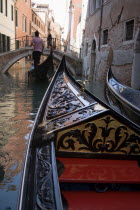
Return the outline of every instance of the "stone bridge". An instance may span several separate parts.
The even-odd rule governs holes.
[[[12,65],[22,58],[23,58],[27,56],[32,55],[33,48],[31,47],[26,47],[24,48],[18,49],[16,50],[3,53],[0,54],[0,72],[5,73],[7,72]],[[68,68],[74,76],[75,75],[81,75],[82,73],[82,64],[81,60],[78,59],[73,56],[69,55],[70,54],[65,54],[66,58],[66,63]],[[60,62],[64,54],[63,52],[58,50],[54,50],[53,52],[54,58],[57,62]],[[46,48],[45,47],[43,54],[47,56],[48,55],[50,54],[50,50]]]

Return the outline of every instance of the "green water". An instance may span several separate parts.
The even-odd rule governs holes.
[[[0,210],[15,210],[18,201],[18,197],[20,186],[21,175],[24,159],[29,137],[38,108],[46,90],[49,84],[45,82],[32,82],[28,83],[27,72],[30,66],[30,63],[27,63],[23,60],[17,63],[9,70],[8,74],[0,74]]]

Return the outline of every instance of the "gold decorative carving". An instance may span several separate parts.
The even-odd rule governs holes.
[[[97,119],[89,121],[88,123],[84,123],[61,131],[57,134],[56,146],[56,150],[58,151],[62,151],[80,153],[110,154],[129,155],[140,155],[140,135],[139,135],[134,131],[123,123],[122,123],[118,120],[116,120],[113,116],[109,115],[105,116]]]

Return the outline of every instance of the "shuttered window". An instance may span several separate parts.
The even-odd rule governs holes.
[[[5,15],[8,16],[8,5],[7,0],[5,0]]]
[[[10,38],[11,37],[7,36],[7,51],[10,51]]]
[[[3,13],[3,0],[0,0],[0,12]]]
[[[14,20],[14,16],[13,5],[11,5],[11,20],[13,21]]]
[[[134,18],[133,20],[127,21],[126,24],[126,42],[128,40],[132,40],[133,39],[134,25]]]
[[[18,26],[18,10],[16,8],[15,13],[15,24],[17,28]]]

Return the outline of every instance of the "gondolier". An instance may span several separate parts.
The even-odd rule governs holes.
[[[29,79],[38,80],[47,80],[51,78],[52,78],[52,77],[54,73],[53,57],[52,51],[51,50],[50,55],[49,54],[45,61],[40,64],[34,69],[33,64],[32,65],[30,68],[30,70],[28,72],[28,79],[31,78]]]
[[[43,40],[39,37],[39,33],[37,30],[35,33],[35,38],[34,36],[31,43],[31,47],[32,45],[34,47],[33,56],[34,63],[34,67],[38,66],[40,62],[41,55],[43,52],[44,47],[44,43]]]
[[[47,38],[48,49],[49,48],[53,47],[52,46],[52,35],[50,33]]]

